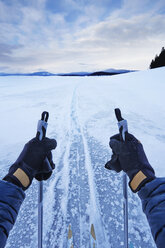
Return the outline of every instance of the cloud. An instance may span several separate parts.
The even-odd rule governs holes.
[[[40,68],[54,72],[59,72],[81,70],[89,70],[102,69],[112,67],[117,67],[139,69],[148,67],[151,60],[164,44],[165,36],[164,32],[165,28],[165,19],[162,10],[165,5],[162,1],[152,2],[148,0],[139,1],[137,0],[112,1],[104,0],[101,2],[98,0],[83,1],[69,0],[53,1],[45,0],[28,1],[22,0],[4,1],[0,0],[0,20],[1,24],[0,37],[0,66],[10,68],[10,71],[34,71]]]
[[[139,41],[146,41],[152,38],[157,38],[159,39],[164,37],[165,24],[165,20],[163,15],[152,16],[147,14],[130,17],[129,19],[119,18],[112,19],[111,17],[106,20],[95,25],[91,26],[79,34],[79,41],[82,47],[83,42],[85,46],[88,45],[95,47],[96,43],[97,44],[102,47],[109,44],[110,45],[115,46],[118,44],[125,46],[130,45],[133,41],[134,45],[139,44]]]
[[[13,60],[11,56],[14,50],[18,49],[22,46],[14,45],[9,45],[1,43],[0,44],[0,62],[6,63],[7,61],[7,63],[12,61]]]

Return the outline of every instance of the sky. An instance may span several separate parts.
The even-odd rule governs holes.
[[[165,0],[62,0],[0,0],[0,72],[23,72],[46,71],[55,73],[66,72],[105,70],[110,68],[143,70],[148,69],[151,61],[155,56],[161,52],[161,48],[165,45]]]

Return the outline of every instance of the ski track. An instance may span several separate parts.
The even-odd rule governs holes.
[[[67,236],[68,228],[71,223],[71,230],[72,228],[74,248],[86,248],[90,246],[90,230],[91,224],[94,224],[97,240],[97,247],[111,247],[108,241],[107,233],[104,229],[104,226],[102,222],[102,217],[100,214],[100,209],[99,202],[97,198],[98,195],[94,179],[87,141],[82,127],[81,126],[78,118],[77,87],[75,87],[70,108],[70,128],[67,136],[68,140],[64,150],[65,151],[60,160],[58,167],[60,168],[61,172],[55,180],[54,186],[54,199],[55,203],[53,207],[54,213],[53,222],[49,232],[47,233],[45,241],[45,246],[54,248],[67,247]]]
[[[79,219],[80,225],[80,237],[75,237],[75,241],[74,243],[75,247],[86,247],[90,244],[89,236],[90,228],[91,224],[94,224],[95,228],[96,235],[99,243],[104,247],[104,241],[105,237],[104,232],[104,228],[100,228],[98,227],[102,227],[101,216],[100,218],[96,197],[97,193],[95,188],[93,176],[91,166],[90,156],[89,156],[87,143],[80,123],[78,118],[77,92],[76,88],[73,95],[73,99],[71,109],[71,115],[74,137],[75,143],[77,140],[77,150],[78,156],[77,156],[79,164],[78,163],[78,168],[77,166],[79,178],[77,178],[79,182],[79,204],[80,220]],[[80,244],[76,243],[78,239],[80,239]],[[99,232],[96,230],[99,228]],[[71,198],[71,202],[72,200],[74,198]],[[74,141],[72,144],[74,145]],[[74,234],[74,229],[73,232]],[[74,236],[73,239],[74,241]]]
[[[94,223],[95,232],[96,234],[97,246],[106,247],[111,247],[110,243],[108,243],[108,238],[103,224],[102,217],[100,214],[100,207],[98,199],[98,194],[96,184],[94,178],[95,176],[93,172],[93,168],[91,159],[89,151],[91,151],[89,149],[87,139],[90,137],[85,136],[85,129],[83,129],[78,116],[79,111],[78,98],[78,94],[77,92],[77,97],[75,96],[75,105],[77,116],[77,122],[79,123],[81,135],[82,135],[82,140],[84,148],[85,158],[85,168],[87,172],[88,176],[88,180],[90,197],[90,203],[89,207],[90,217],[90,227],[92,223],[93,225]]]

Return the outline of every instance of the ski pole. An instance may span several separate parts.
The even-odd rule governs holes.
[[[127,182],[127,176],[123,171],[123,188],[124,204],[123,202],[124,210],[124,247],[127,248],[128,248],[128,199]],[[127,121],[122,118],[120,109],[118,108],[115,109],[115,114],[118,121],[119,132],[120,134],[120,138],[124,143],[125,139],[125,135],[127,131],[128,133],[128,128]]]
[[[42,248],[42,244],[43,226],[43,181],[39,181],[39,187],[38,192],[39,190],[38,199],[38,248]],[[48,123],[47,122],[49,117],[49,113],[45,111],[44,111],[41,116],[41,120],[38,121],[37,131],[36,138],[37,138],[41,141],[46,135],[46,131]],[[46,157],[45,161],[49,168],[49,162],[47,158]]]

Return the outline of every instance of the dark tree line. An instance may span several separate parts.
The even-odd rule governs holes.
[[[150,65],[150,69],[156,68],[159,67],[165,66],[165,49],[163,46],[161,52],[158,56],[157,54],[154,60],[153,59]]]

